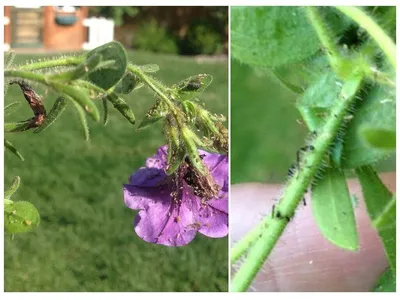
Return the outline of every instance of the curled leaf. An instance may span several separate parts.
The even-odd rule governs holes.
[[[130,72],[127,72],[121,80],[116,86],[114,90],[117,93],[128,94],[133,90],[139,88],[143,85],[137,76]]]
[[[108,103],[106,98],[104,98],[102,99],[103,109],[104,116],[103,119],[103,125],[106,125],[108,122],[109,118],[108,107]]]
[[[4,198],[7,199],[11,199],[12,195],[17,191],[20,185],[20,177],[18,176],[16,176],[13,180],[11,187],[6,191],[4,193]]]
[[[114,108],[116,108],[131,124],[135,124],[135,118],[134,114],[130,108],[123,99],[118,96],[117,94],[113,93],[110,94],[106,96],[106,98],[109,101],[113,104]]]
[[[176,94],[178,98],[182,101],[191,99],[197,96],[207,88],[212,81],[212,76],[208,74],[201,74],[193,76],[187,78],[172,86],[172,88]]]
[[[163,118],[165,118],[168,113],[168,109],[160,99],[158,99],[156,103],[145,115],[143,119],[138,127],[138,130],[146,127],[154,123]]]
[[[90,133],[89,128],[87,121],[85,112],[84,111],[80,105],[75,102],[73,102],[74,105],[76,109],[79,119],[81,125],[82,131],[85,141],[88,141],[90,137]]]
[[[52,82],[51,84],[53,88],[57,90],[58,92],[63,93],[67,95],[81,106],[95,121],[99,121],[100,117],[98,109],[92,100],[89,98],[86,90],[76,87],[74,87],[55,82]]]
[[[4,114],[5,116],[10,115],[13,111],[14,113],[15,109],[22,103],[20,101],[17,101],[13,102],[5,106],[4,110]]]
[[[4,138],[4,143],[5,149],[7,149],[17,156],[21,161],[24,161],[24,157],[21,154],[11,142],[5,139]]]
[[[186,149],[186,153],[189,159],[192,164],[201,174],[205,175],[206,171],[202,162],[202,161],[199,156],[198,151],[196,144],[198,145],[202,145],[203,144],[196,134],[191,131],[188,127],[183,127],[181,130],[181,136],[184,143]]]
[[[47,116],[43,123],[36,129],[35,128],[34,133],[39,133],[43,131],[53,124],[57,119],[64,111],[68,103],[66,99],[62,97],[58,97],[55,102]]]
[[[5,123],[4,126],[5,132],[20,132],[28,130],[28,129],[32,128],[31,125],[32,119],[27,119],[29,120],[22,121]]]

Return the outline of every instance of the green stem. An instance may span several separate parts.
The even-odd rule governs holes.
[[[358,73],[350,77],[344,85],[338,100],[332,110],[326,122],[313,142],[314,150],[305,153],[300,164],[301,168],[297,170],[287,184],[282,198],[275,208],[275,212],[278,212],[283,217],[271,216],[266,217],[262,222],[264,226],[264,230],[258,230],[261,236],[255,234],[256,230],[251,232],[251,238],[247,237],[244,238],[247,244],[247,248],[250,248],[246,261],[242,265],[232,281],[232,291],[246,291],[259,270],[270,253],[287,225],[287,218],[293,217],[296,209],[302,198],[306,190],[311,183],[318,169],[322,162],[329,147],[333,141],[341,125],[350,105],[353,101],[362,81],[362,77]],[[232,252],[236,255],[245,247],[245,242],[240,242],[240,249],[236,250],[234,245]],[[249,244],[254,244],[251,248]]]
[[[378,24],[360,8],[348,6],[337,6],[337,9],[353,20],[361,27],[367,31],[386,55],[389,61],[395,69],[396,67],[396,45],[392,40]]]
[[[4,77],[13,77],[25,79],[41,83],[47,85],[48,85],[48,83],[44,75],[37,73],[30,72],[17,70],[6,70],[8,71],[4,71]]]
[[[334,41],[334,37],[331,34],[328,28],[322,19],[317,7],[310,6],[305,8],[308,17],[321,42],[327,53],[328,58],[331,66],[336,73],[340,75],[340,67],[342,64],[342,59],[339,50],[338,50]]]
[[[50,60],[38,61],[28,64],[20,66],[18,70],[24,70],[28,71],[44,69],[57,67],[64,66],[64,67],[69,66],[74,66],[78,65],[84,61],[86,57],[86,55],[81,55],[79,56],[73,56],[61,58],[54,59]]]
[[[183,128],[183,125],[179,116],[177,109],[174,104],[173,104],[169,98],[161,89],[165,90],[165,88],[159,85],[156,80],[146,74],[133,64],[129,64],[128,66],[128,70],[137,75],[141,81],[145,82],[148,86],[151,89],[165,102],[170,109],[177,123],[178,127]]]
[[[240,240],[235,244],[231,250],[230,255],[230,257],[231,263],[235,263],[248,249],[251,243],[255,241],[263,232],[267,226],[270,221],[270,217],[266,217],[253,229],[249,232]]]

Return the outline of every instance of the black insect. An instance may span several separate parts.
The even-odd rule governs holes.
[[[291,218],[287,216],[282,215],[282,214],[279,210],[275,209],[275,203],[272,207],[272,218],[283,219],[287,221],[288,223],[291,219]]]
[[[196,79],[191,79],[181,90],[181,91],[190,92],[199,90],[202,86],[202,83]]]

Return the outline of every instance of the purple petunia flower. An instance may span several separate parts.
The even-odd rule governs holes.
[[[198,180],[198,175],[190,168],[190,164],[182,163],[183,167],[175,174],[168,176],[165,172],[167,165],[167,145],[158,149],[157,154],[146,160],[146,167],[142,167],[130,177],[130,183],[124,186],[124,201],[129,208],[140,211],[136,217],[134,223],[135,230],[139,237],[148,242],[170,246],[184,246],[193,240],[197,232],[213,238],[225,237],[228,233],[228,159],[225,155],[213,154],[199,150],[199,154],[208,170],[211,180]],[[204,187],[211,186],[213,198],[207,199],[203,196],[211,193],[201,193]],[[209,181],[213,181],[210,185]]]

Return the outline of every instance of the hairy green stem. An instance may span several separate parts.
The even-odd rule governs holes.
[[[334,41],[334,37],[331,34],[328,27],[325,24],[319,12],[317,7],[310,6],[305,8],[308,17],[321,42],[327,53],[328,58],[331,66],[334,71],[338,74],[340,73],[340,67],[342,64],[342,59],[339,50],[338,50]]]
[[[30,71],[44,69],[57,67],[64,66],[64,67],[69,66],[74,66],[78,65],[84,61],[86,57],[86,54],[83,54],[83,55],[58,58],[49,60],[37,61],[24,65],[20,66],[19,69],[22,70]]]
[[[232,291],[246,291],[283,232],[289,219],[293,217],[296,209],[309,185],[310,185],[329,147],[333,141],[341,125],[350,105],[353,101],[362,81],[362,76],[357,72],[345,82],[338,100],[332,109],[326,122],[317,135],[313,142],[313,150],[305,153],[300,163],[300,169],[296,171],[286,186],[282,198],[275,208],[275,216],[268,216],[262,222],[264,226],[264,230],[258,230],[261,235],[257,236],[253,230],[251,233],[251,238],[247,237],[244,238],[247,244],[247,248],[250,248],[246,260],[241,266],[232,281]],[[236,255],[245,247],[244,242],[240,242],[240,249],[236,250],[234,245],[232,252]],[[249,244],[254,244],[251,248]]]
[[[392,40],[378,24],[368,15],[361,9],[356,7],[346,6],[337,6],[337,9],[353,20],[361,27],[366,30],[379,46],[385,54],[390,62],[395,69],[396,67],[396,45]]]
[[[47,85],[48,85],[48,83],[45,76],[42,74],[24,71],[16,70],[6,70],[8,71],[4,71],[4,77],[13,77],[20,78],[33,81]]]
[[[177,109],[174,104],[173,104],[169,98],[161,89],[162,89],[166,90],[158,84],[152,77],[147,75],[141,70],[132,64],[128,64],[128,70],[135,74],[135,75],[139,77],[139,79],[147,84],[149,88],[153,90],[167,105],[170,109],[177,123],[178,127],[183,128],[183,125],[180,118],[179,118]]]
[[[264,232],[267,225],[270,221],[270,217],[268,216],[263,219],[258,225],[249,232],[232,247],[230,254],[230,259],[231,263],[235,263],[249,248],[252,242],[256,241],[259,236]]]

